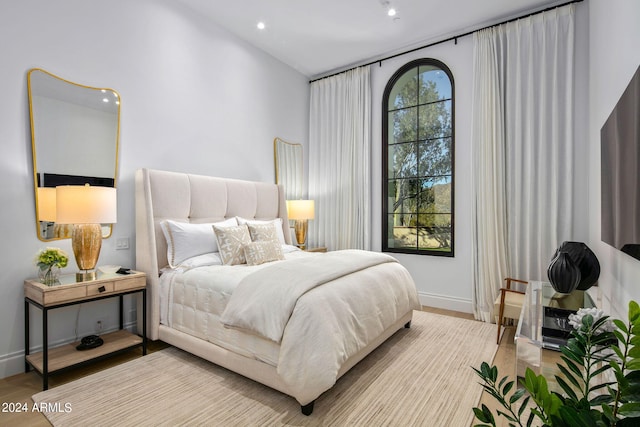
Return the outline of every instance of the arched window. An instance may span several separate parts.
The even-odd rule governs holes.
[[[454,87],[453,76],[446,65],[434,59],[420,59],[411,62],[400,68],[389,81],[385,89],[383,99],[383,196],[382,251],[447,256],[454,256]]]

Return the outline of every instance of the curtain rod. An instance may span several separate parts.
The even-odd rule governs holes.
[[[502,25],[522,19],[542,13],[562,7],[571,4],[581,2],[585,0],[572,0],[561,4],[526,14],[506,20],[499,23],[493,24],[444,39],[392,55],[376,60],[325,76],[314,79],[309,81],[310,84],[314,82],[348,72],[358,68],[367,66],[382,62],[391,59],[430,47],[451,41],[455,41],[457,45],[457,39],[471,35],[476,32]]]

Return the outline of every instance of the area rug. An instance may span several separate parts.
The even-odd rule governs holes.
[[[469,426],[473,418],[472,407],[478,404],[482,389],[471,367],[478,367],[482,361],[491,362],[497,348],[495,341],[495,325],[425,312],[415,312],[411,328],[400,330],[338,381],[335,386],[316,399],[314,413],[308,417],[300,414],[300,406],[294,399],[204,360],[174,348],[165,349],[75,381],[34,395],[32,400],[52,410],[44,413],[53,426],[167,426],[190,425],[227,426],[275,426],[282,425],[305,426]]]

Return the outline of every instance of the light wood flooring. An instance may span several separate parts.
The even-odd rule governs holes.
[[[47,419],[40,413],[31,411],[33,403],[30,397],[42,390],[42,379],[40,375],[31,370],[31,372],[14,375],[0,380],[0,404],[17,403],[26,404],[29,409],[26,413],[10,413],[2,412],[0,406],[0,426],[49,426]],[[141,349],[136,349],[117,356],[75,369],[50,376],[49,381],[50,388],[55,387],[93,373],[100,371],[136,358],[141,356]],[[515,371],[515,347],[513,343],[514,327],[507,327],[494,361],[502,375],[507,374],[513,375]],[[471,314],[427,307],[423,307],[424,311],[456,317],[470,319],[474,319]],[[163,342],[150,342],[148,348],[149,352],[157,351],[167,347]],[[484,396],[481,401],[491,408],[496,408],[492,401]]]

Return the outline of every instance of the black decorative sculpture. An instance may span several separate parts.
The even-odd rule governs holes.
[[[580,282],[577,287],[578,290],[586,290],[593,286],[598,280],[600,273],[600,265],[596,256],[584,242],[564,241],[556,251],[553,257],[555,259],[559,252],[567,252],[573,262],[578,268],[580,270],[581,276]]]
[[[556,255],[550,264],[547,271],[547,275],[552,286],[556,292],[568,294],[574,291],[580,283],[581,277],[580,269],[578,267],[571,258],[568,252],[561,251],[563,252],[556,252]]]

